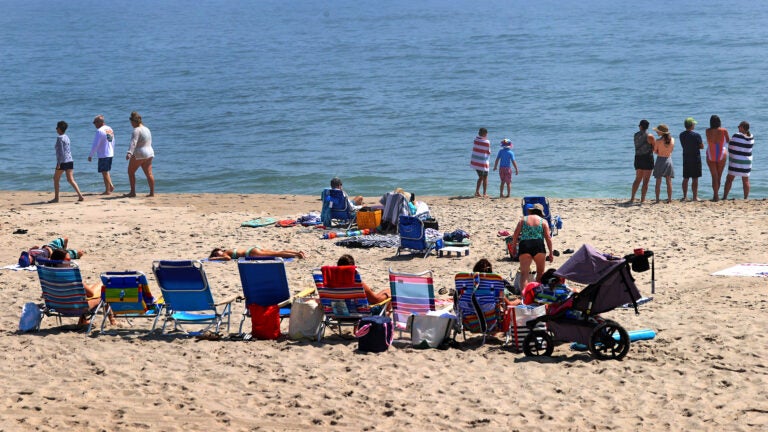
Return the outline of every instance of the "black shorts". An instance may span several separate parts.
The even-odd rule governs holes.
[[[69,161],[71,162],[60,163],[58,168],[56,169],[59,170],[65,171],[68,170],[72,170],[74,165],[73,161]]]
[[[476,172],[479,178],[487,178],[488,176],[488,171],[478,170],[476,170]]]
[[[113,157],[107,157],[103,158],[99,158],[98,161],[98,172],[108,172],[111,170],[112,162]]]
[[[545,245],[544,240],[538,239],[531,239],[529,240],[523,240],[519,242],[518,256],[528,254],[534,257],[540,253],[546,253]]]
[[[654,159],[652,153],[641,155],[635,155],[634,164],[634,168],[637,170],[653,170],[654,166]]]
[[[701,158],[699,157],[697,158],[692,158],[689,160],[684,159],[683,164],[683,178],[697,178],[702,177],[702,165]]]

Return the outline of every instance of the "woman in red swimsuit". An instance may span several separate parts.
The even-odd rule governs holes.
[[[708,145],[706,153],[706,161],[711,174],[713,194],[713,201],[719,201],[719,191],[721,182],[721,178],[727,161],[727,149],[730,138],[727,130],[721,126],[721,119],[716,115],[712,115],[710,119],[710,126],[706,131],[706,137]]]

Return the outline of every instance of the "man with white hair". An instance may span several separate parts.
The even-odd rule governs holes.
[[[92,122],[97,130],[93,141],[91,150],[87,159],[90,163],[95,152],[98,158],[98,172],[102,173],[105,186],[105,190],[101,195],[108,195],[115,190],[111,178],[110,173],[114,151],[115,139],[113,129],[104,123],[104,115],[97,115]]]

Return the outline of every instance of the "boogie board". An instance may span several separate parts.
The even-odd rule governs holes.
[[[277,221],[275,218],[258,218],[251,220],[243,222],[240,226],[247,227],[260,227],[274,225]]]
[[[642,340],[647,340],[654,339],[656,335],[655,331],[651,329],[642,329],[636,330],[628,331],[628,335],[631,342]],[[570,346],[571,350],[580,351],[587,351],[588,349],[587,345],[582,344],[575,342]],[[618,340],[618,333],[614,334],[614,339]]]

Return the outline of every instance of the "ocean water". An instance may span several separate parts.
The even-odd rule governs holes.
[[[749,120],[756,139],[751,198],[768,197],[766,74],[768,59],[768,3],[744,1],[500,1],[401,0],[381,1],[159,1],[105,2],[77,0],[62,2],[2,0],[0,80],[0,190],[52,190],[56,121],[67,120],[75,159],[75,176],[84,192],[101,192],[103,185],[95,164],[86,161],[93,135],[92,117],[102,113],[116,134],[117,146],[112,175],[119,192],[127,189],[125,152],[131,132],[128,113],[139,110],[152,133],[156,155],[154,165],[158,193],[194,192],[318,194],[332,176],[340,176],[350,193],[375,196],[399,186],[421,195],[472,195],[477,175],[468,166],[472,141],[479,127],[487,127],[495,149],[503,137],[512,139],[521,174],[513,179],[513,196],[627,198],[634,175],[632,137],[641,118],[669,125],[676,137],[688,115],[697,118],[702,135],[711,114],[718,114],[732,134],[741,120]],[[681,150],[678,145],[673,155],[676,172],[674,194],[679,198],[682,169]],[[706,165],[699,187],[703,198],[712,194]],[[499,177],[491,172],[488,193],[498,194]],[[146,181],[138,172],[139,193],[146,191]],[[742,196],[738,179],[732,196]]]

